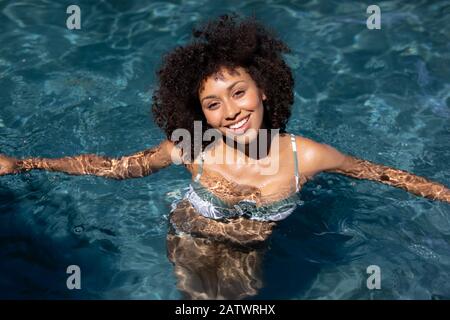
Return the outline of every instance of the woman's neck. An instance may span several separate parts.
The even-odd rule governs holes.
[[[258,130],[258,134],[252,142],[245,144],[239,143],[233,139],[227,139],[226,136],[221,137],[223,138],[220,146],[225,153],[230,152],[234,159],[239,155],[243,155],[247,158],[251,160],[259,160],[267,157],[270,153],[272,144],[274,139],[276,135],[273,137],[269,129],[266,135],[261,136],[260,130]]]

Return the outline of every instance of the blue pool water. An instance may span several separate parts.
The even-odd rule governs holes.
[[[0,152],[19,157],[59,157],[84,153],[119,156],[157,145],[163,137],[150,116],[151,95],[155,85],[155,71],[164,52],[187,41],[192,27],[206,18],[233,11],[257,17],[275,29],[294,51],[286,57],[296,77],[296,100],[288,131],[332,145],[343,152],[405,170],[450,185],[450,160],[450,1],[376,1],[382,10],[381,30],[368,30],[365,25],[367,4],[350,1],[268,1],[263,5],[257,1],[210,2],[203,0],[161,2],[147,1],[19,1],[0,1]],[[190,178],[182,167],[174,166],[145,178],[120,181],[35,171],[21,175],[0,177],[0,298],[179,299],[173,267],[166,256],[165,238],[170,204],[181,197]],[[373,182],[359,181],[336,175],[321,174],[301,192],[305,204],[279,226],[271,240],[264,267],[265,286],[256,298],[284,299],[450,299],[450,205],[412,196],[404,191]],[[82,290],[66,289],[66,267],[73,264],[81,266]],[[66,7],[77,3],[81,9],[81,30],[67,30],[66,25]],[[377,264],[381,269],[381,290],[368,290],[366,267]]]

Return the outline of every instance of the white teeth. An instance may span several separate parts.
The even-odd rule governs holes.
[[[237,129],[244,125],[248,120],[249,116],[245,118],[239,122],[233,125],[229,126],[230,129]]]

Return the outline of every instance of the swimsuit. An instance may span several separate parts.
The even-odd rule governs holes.
[[[303,203],[300,199],[298,193],[299,189],[298,185],[299,177],[295,136],[291,134],[291,142],[293,151],[295,167],[295,174],[296,192],[292,195],[286,198],[264,206],[256,206],[255,200],[242,200],[232,206],[228,205],[198,182],[202,173],[204,157],[204,151],[201,155],[201,160],[198,173],[194,180],[190,185],[188,190],[184,197],[189,201],[199,214],[205,217],[215,219],[232,218],[230,217],[244,216],[251,219],[261,221],[278,221],[284,219],[292,213],[298,205]],[[173,204],[172,206],[173,210],[177,206]]]

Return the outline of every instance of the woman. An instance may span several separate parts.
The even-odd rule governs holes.
[[[65,172],[73,175],[88,174],[117,179],[135,178],[146,176],[173,163],[182,163],[192,175],[193,181],[185,197],[174,206],[170,216],[171,231],[168,235],[168,256],[174,264],[180,290],[189,298],[244,298],[256,294],[261,286],[261,264],[265,241],[272,232],[275,222],[285,218],[292,213],[299,202],[297,195],[305,183],[320,172],[333,172],[356,178],[378,181],[430,199],[450,202],[450,190],[443,185],[403,171],[343,154],[330,146],[284,132],[293,102],[293,79],[291,71],[282,58],[282,54],[290,49],[255,20],[224,16],[194,31],[195,40],[185,46],[176,48],[166,56],[158,73],[160,87],[154,92],[152,109],[155,120],[168,138],[156,147],[116,159],[90,154],[54,159],[33,158],[29,159],[16,159],[0,154],[0,175],[19,173],[34,169]],[[196,121],[201,122],[200,137],[209,129],[218,134],[212,144],[202,141],[202,150],[190,139],[174,139],[176,130],[183,129],[193,137],[198,136]],[[263,129],[280,131],[266,140],[260,138]],[[274,164],[272,172],[267,172],[267,163]],[[251,145],[256,145],[256,153],[251,150]],[[238,159],[230,162],[227,158]]]

